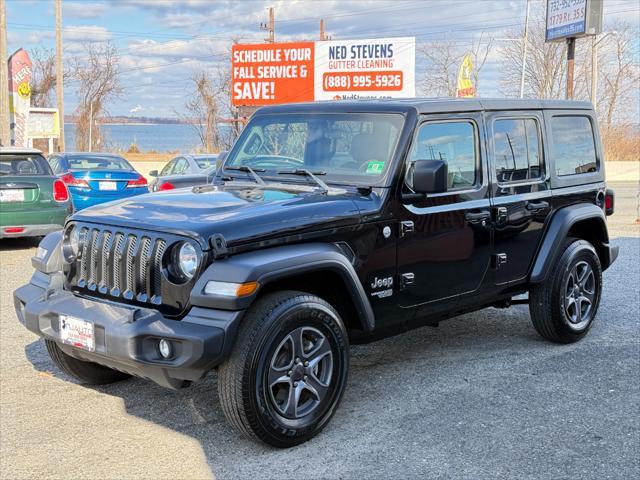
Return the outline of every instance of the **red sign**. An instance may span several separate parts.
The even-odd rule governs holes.
[[[310,101],[314,100],[314,42],[297,42],[291,43],[242,45],[237,44],[232,46],[232,104],[238,106],[255,106]]]

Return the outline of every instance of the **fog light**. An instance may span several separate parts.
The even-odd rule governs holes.
[[[162,357],[166,359],[170,358],[172,354],[172,347],[170,342],[164,339],[161,339],[158,345],[159,351]]]

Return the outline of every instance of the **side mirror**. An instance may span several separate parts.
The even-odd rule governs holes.
[[[152,177],[158,177],[158,170],[154,170],[150,171],[148,175]]]
[[[414,163],[412,176],[413,176],[412,183],[414,191],[422,194],[447,192],[448,171],[448,167],[446,163],[440,160],[418,160]]]

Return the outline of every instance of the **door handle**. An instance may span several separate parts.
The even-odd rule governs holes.
[[[465,213],[465,219],[471,223],[480,223],[481,221],[485,221],[489,219],[490,217],[490,211],[488,210],[482,210],[478,212],[469,212]]]
[[[526,207],[527,210],[531,211],[535,211],[544,209],[549,207],[549,203],[546,201],[540,201],[536,202],[527,202]]]

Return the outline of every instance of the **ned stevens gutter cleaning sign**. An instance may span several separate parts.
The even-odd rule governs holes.
[[[234,45],[232,50],[233,105],[255,106],[329,99],[415,97],[415,37],[410,37],[364,40],[332,41],[242,45]]]

